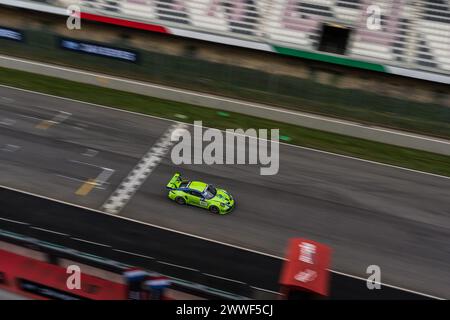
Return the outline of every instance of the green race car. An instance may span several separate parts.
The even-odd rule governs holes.
[[[203,182],[183,180],[180,173],[175,173],[167,185],[167,189],[169,189],[168,197],[181,205],[187,204],[196,206],[207,209],[212,213],[224,215],[230,212],[234,208],[235,202],[232,196],[228,192],[223,189],[216,188]]]

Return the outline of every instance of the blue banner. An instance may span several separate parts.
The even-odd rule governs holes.
[[[24,40],[24,35],[21,31],[14,29],[2,27],[0,25],[0,39],[6,39],[10,40],[23,42]]]
[[[138,60],[138,53],[134,51],[117,48],[110,47],[90,42],[75,40],[74,39],[60,38],[60,47],[64,49],[72,51],[100,56],[117,59],[119,60],[132,62],[136,63]]]

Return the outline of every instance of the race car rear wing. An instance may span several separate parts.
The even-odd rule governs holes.
[[[176,172],[169,182],[166,187],[168,188],[166,189],[175,189],[179,187],[182,181],[181,174]]]

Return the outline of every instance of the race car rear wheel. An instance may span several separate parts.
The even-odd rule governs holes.
[[[186,204],[186,202],[184,198],[180,197],[176,197],[175,201],[179,204],[182,205]]]
[[[209,209],[210,212],[214,214],[218,214],[219,212],[219,208],[215,206],[211,206]]]

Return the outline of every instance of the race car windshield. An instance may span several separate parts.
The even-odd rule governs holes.
[[[188,181],[184,181],[182,182],[181,182],[179,186],[180,188],[184,188],[188,186],[187,185],[190,183]]]
[[[216,190],[213,186],[209,185],[206,189],[204,193],[204,197],[207,199],[211,199],[212,198],[216,195],[217,191]]]

